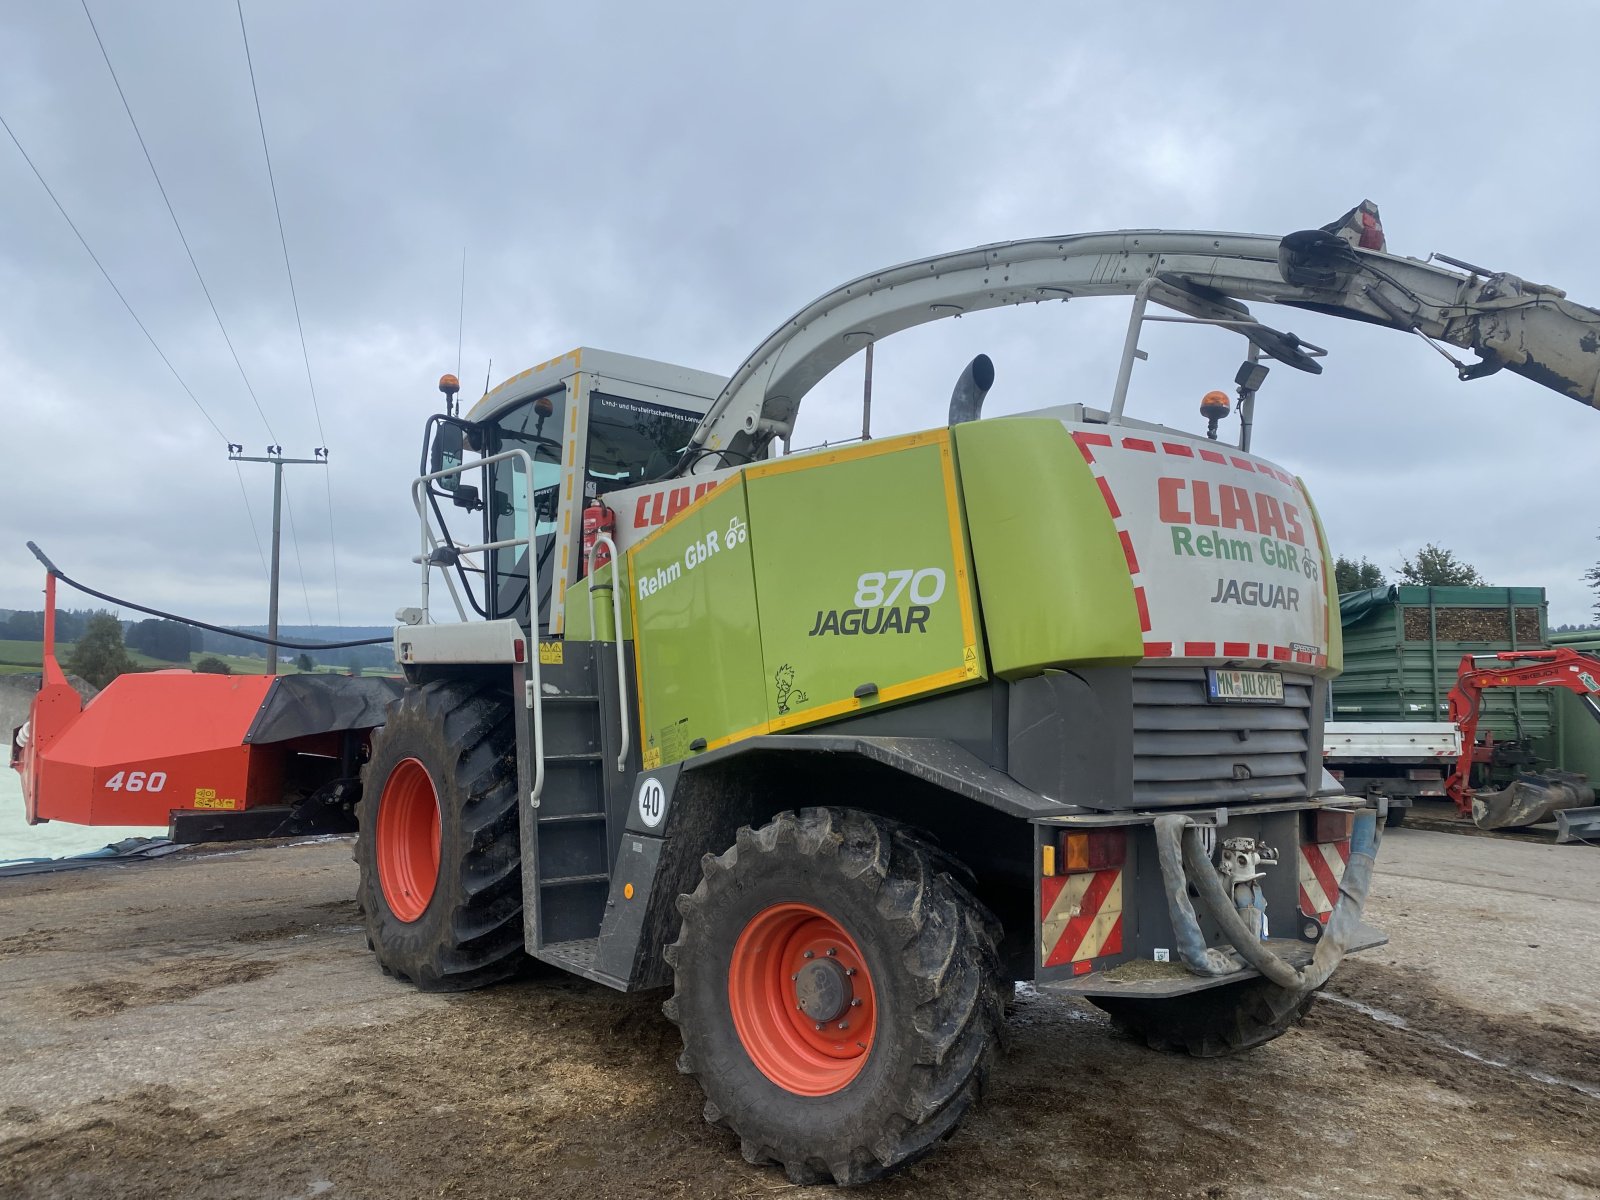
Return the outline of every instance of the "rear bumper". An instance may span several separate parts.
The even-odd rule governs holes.
[[[1386,936],[1361,920],[1381,834],[1382,810],[1341,797],[1256,804],[1182,813],[1090,814],[1034,821],[1041,859],[1034,981],[1042,988],[1077,995],[1175,996],[1261,975],[1294,992],[1311,992],[1322,985],[1346,953],[1384,943]],[[1056,875],[1069,843],[1095,845],[1096,829],[1115,829],[1126,854],[1112,860],[1086,856]],[[1247,851],[1253,855],[1247,876],[1228,875],[1220,864]]]
[[[1179,962],[1159,963],[1144,960],[1134,960],[1112,970],[1079,978],[1037,984],[1038,990],[1052,994],[1085,997],[1122,997],[1152,999],[1170,998],[1259,977],[1261,972],[1241,962],[1239,971],[1221,976],[1197,976]],[[1312,961],[1316,944],[1286,939],[1270,939],[1262,944],[1296,969],[1305,969]],[[1363,921],[1345,952],[1353,953],[1386,945],[1389,940],[1388,934]]]

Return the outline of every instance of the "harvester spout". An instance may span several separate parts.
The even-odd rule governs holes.
[[[983,402],[994,382],[995,374],[993,361],[986,354],[980,354],[972,360],[959,377],[951,397],[948,421],[950,426],[980,419]]]

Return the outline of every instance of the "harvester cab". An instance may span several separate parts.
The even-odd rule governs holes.
[[[394,649],[409,681],[366,766],[357,852],[367,933],[383,969],[430,990],[477,987],[511,975],[527,955],[621,990],[673,987],[665,1008],[685,1043],[679,1066],[705,1089],[707,1120],[735,1131],[750,1162],[777,1161],[796,1182],[871,1180],[921,1156],[950,1134],[985,1085],[1013,980],[1090,1000],[1150,1045],[1212,1056],[1255,1047],[1292,1027],[1345,953],[1383,940],[1361,920],[1382,814],[1341,791],[1320,765],[1325,692],[1342,659],[1331,555],[1305,483],[1251,450],[1252,409],[1270,362],[1316,373],[1322,350],[1254,318],[1251,300],[1348,317],[1478,351],[1462,378],[1511,369],[1594,405],[1600,361],[1582,348],[1600,314],[1512,276],[1389,256],[1370,203],[1328,226],[1283,237],[1135,230],[982,246],[878,271],[828,292],[784,322],[727,378],[583,348],[505,381],[461,418],[452,403],[431,421],[412,495],[419,518],[419,603],[400,610]],[[778,456],[810,388],[867,345],[920,323],[989,307],[1112,295],[1133,300],[1110,400],[979,420],[994,366],[982,357],[961,374],[945,425],[917,432]],[[1125,410],[1145,324],[1165,319],[1214,325],[1246,339],[1234,393],[1206,394],[1197,431],[1142,422]]]

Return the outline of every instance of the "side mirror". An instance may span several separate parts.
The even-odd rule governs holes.
[[[459,425],[441,421],[436,428],[430,454],[430,474],[460,466],[464,459],[464,431]],[[455,474],[440,479],[436,481],[443,490],[454,492],[461,483],[461,475]]]

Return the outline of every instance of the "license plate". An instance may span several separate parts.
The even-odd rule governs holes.
[[[1212,668],[1207,670],[1207,688],[1209,702],[1216,703],[1260,704],[1284,704],[1283,678],[1279,673],[1270,671],[1250,671]]]

